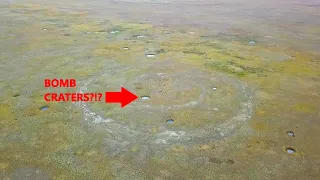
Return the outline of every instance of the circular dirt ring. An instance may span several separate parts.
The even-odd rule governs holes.
[[[131,91],[140,97],[149,97],[149,100],[138,99],[124,108],[120,108],[120,106],[115,104],[95,103],[86,103],[80,102],[86,120],[93,123],[101,123],[100,127],[111,135],[109,143],[113,143],[113,146],[127,148],[133,144],[139,144],[139,142],[150,149],[158,150],[161,147],[167,147],[177,143],[188,145],[195,143],[200,143],[227,136],[243,123],[251,117],[253,107],[252,100],[252,93],[245,84],[229,76],[219,73],[214,73],[203,70],[197,69],[191,66],[176,62],[168,61],[150,63],[143,67],[125,67],[114,62],[109,64],[110,67],[101,72],[84,82],[80,90],[82,92],[92,92],[119,91],[121,86]],[[174,123],[170,124],[165,122],[169,119],[174,119]],[[113,151],[109,149],[108,152]]]

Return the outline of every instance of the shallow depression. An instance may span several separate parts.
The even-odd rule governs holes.
[[[166,120],[166,123],[169,124],[173,124],[174,122],[174,120],[173,119],[170,119]]]
[[[293,137],[295,137],[295,135],[293,131],[287,131],[287,135]]]
[[[151,98],[148,96],[142,96],[141,99],[144,100],[149,100]]]
[[[43,106],[39,108],[41,109],[39,110],[44,111],[49,109],[49,107],[47,106]]]
[[[146,54],[146,57],[150,58],[154,58],[155,56],[155,54]]]
[[[296,152],[297,151],[293,148],[291,147],[287,147],[289,148],[286,148],[286,152],[290,154],[292,154]]]

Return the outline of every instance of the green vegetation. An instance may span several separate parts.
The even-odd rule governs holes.
[[[265,70],[264,70],[261,68],[254,68],[238,64],[234,62],[230,61],[215,61],[211,62],[205,63],[205,66],[213,68],[220,71],[239,76],[244,76],[248,74],[255,74],[259,76],[261,76],[265,75]]]
[[[242,169],[243,162],[247,162],[248,157],[271,157],[283,159],[279,151],[280,143],[285,137],[284,132],[290,128],[297,128],[308,137],[316,137],[318,132],[317,127],[310,127],[310,122],[318,116],[319,108],[319,56],[306,52],[275,47],[266,47],[258,42],[253,46],[248,46],[248,41],[259,38],[253,36],[247,37],[239,35],[222,34],[203,36],[191,36],[185,31],[154,27],[150,24],[131,23],[115,21],[94,22],[86,16],[86,12],[76,13],[63,13],[52,8],[29,4],[13,4],[3,9],[4,19],[5,33],[0,37],[4,44],[0,64],[3,68],[0,83],[0,123],[1,135],[0,148],[1,152],[0,171],[9,174],[17,168],[23,165],[38,166],[49,172],[53,179],[110,179],[115,175],[114,164],[124,163],[126,171],[128,166],[136,164],[132,157],[111,157],[103,147],[105,138],[111,136],[103,130],[103,125],[99,124],[95,126],[83,120],[83,110],[71,103],[48,103],[43,100],[44,92],[79,91],[79,89],[45,89],[42,84],[44,78],[75,78],[79,83],[98,74],[110,66],[111,61],[128,67],[133,70],[116,76],[97,78],[87,90],[101,92],[108,90],[118,91],[117,87],[109,87],[114,82],[128,82],[134,80],[135,76],[159,70],[148,65],[162,62],[177,62],[190,65],[193,69],[200,69],[214,73],[218,71],[236,76],[249,86],[256,88],[255,99],[257,108],[249,126],[261,137],[250,142],[241,139],[241,144],[233,148],[239,152],[227,151],[234,143],[224,139],[217,151],[211,152],[211,146],[205,145],[187,148],[179,145],[165,149],[158,154],[152,154],[144,159],[148,165],[138,170],[144,170],[150,179],[156,176],[163,179],[174,179],[179,176],[183,179],[191,178],[196,179],[215,177],[218,168],[213,162],[217,161],[224,166],[228,165],[220,160],[233,156],[238,158],[233,166],[239,165]],[[215,120],[231,118],[235,104],[232,99],[223,99],[223,97],[237,96],[236,90],[230,91],[223,82],[214,95],[205,98],[206,103],[212,105],[226,103],[214,115],[200,109],[192,109],[182,108],[168,115],[176,121],[171,128],[181,127],[187,129],[205,126]],[[174,81],[167,81],[160,91],[171,92],[150,100],[155,105],[171,105],[173,101],[183,104],[199,96],[201,89],[188,89],[185,94],[171,91]],[[90,104],[90,108],[96,109],[99,114],[119,120],[123,123],[130,123],[130,119],[121,116],[124,110],[113,104]],[[304,150],[308,151],[309,159],[313,159],[318,151],[313,152],[314,141],[306,142],[304,138],[296,137],[294,144],[306,143]],[[159,89],[158,87],[149,87],[136,83],[131,88],[140,96]],[[143,119],[139,116],[135,117],[140,125],[151,124],[155,118],[162,118],[155,113],[148,119]],[[267,131],[281,132],[276,143],[265,139],[274,137],[262,135]],[[144,54],[151,44],[157,44],[151,51],[156,54],[155,58],[146,58]],[[127,148],[138,153],[144,148],[140,143]],[[155,134],[162,129],[158,125],[145,130]],[[199,159],[198,163],[190,164],[190,157]],[[49,105],[48,111],[40,111],[39,107]],[[179,67],[175,70],[183,72],[185,67]],[[176,99],[164,99],[170,94]],[[165,73],[169,74],[173,71],[160,69]],[[111,31],[120,31],[109,37]],[[210,157],[221,155],[218,160]],[[212,174],[199,173],[201,170]],[[216,160],[208,163],[206,159]],[[162,33],[171,31],[170,35]],[[137,37],[144,34],[144,38]],[[139,67],[146,67],[142,71]],[[128,51],[122,48],[129,47]]]

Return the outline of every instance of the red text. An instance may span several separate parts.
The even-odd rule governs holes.
[[[76,80],[74,79],[55,79],[49,80],[51,79],[45,79],[44,82],[44,86],[47,87],[55,87],[53,88],[58,87],[76,87]]]
[[[101,93],[46,93],[44,96],[44,100],[48,102],[68,102],[66,101],[73,102],[80,102],[78,101],[88,102],[101,101],[102,95]]]

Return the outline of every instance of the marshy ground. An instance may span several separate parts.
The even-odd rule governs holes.
[[[264,2],[245,0],[235,2],[231,0],[218,2],[200,1],[99,1],[85,2],[61,1],[47,2],[34,0],[27,3],[20,1],[1,2],[0,113],[0,179],[7,179],[197,179],[316,179],[320,173],[320,140],[318,134],[320,130],[320,108],[319,19],[319,3],[311,1],[272,1]],[[92,92],[119,91],[122,86],[135,93],[139,99],[122,109],[118,105],[99,102],[86,103],[56,102],[44,102],[43,95],[48,92]],[[44,78],[73,78],[77,80],[77,88],[44,88],[43,83]]]

